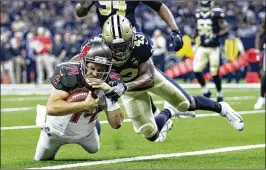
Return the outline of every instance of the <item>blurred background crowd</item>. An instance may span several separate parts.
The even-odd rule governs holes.
[[[29,0],[23,1],[11,0],[13,1],[5,0],[1,2],[1,83],[29,83],[33,82],[39,84],[47,83],[47,78],[51,76],[55,65],[61,62],[68,60],[79,52],[82,42],[86,39],[101,32],[97,16],[94,9],[90,11],[89,15],[82,18],[78,18],[75,13],[75,6],[78,1],[68,1],[64,0],[50,1],[37,1]],[[227,21],[231,30],[229,36],[234,37],[239,37],[243,45],[244,50],[238,49],[243,53],[248,49],[254,47],[254,41],[259,25],[265,20],[265,2],[261,1],[216,1],[215,5],[224,9]],[[163,54],[165,56],[158,66],[163,72],[170,67],[172,61],[172,65],[184,60],[184,57],[193,57],[193,48],[190,52],[186,50],[178,53],[172,52],[171,44],[169,41],[169,35],[170,31],[165,22],[161,20],[157,13],[146,6],[141,4],[137,9],[136,14],[136,19],[138,24],[144,33],[150,36],[155,42],[158,38],[165,46],[165,51],[155,51],[155,55]],[[195,28],[195,11],[198,6],[197,1],[163,1],[170,8],[181,31],[181,33],[188,36],[184,38],[185,44],[191,42],[190,36],[193,32]],[[49,55],[50,60],[43,60],[43,55]],[[223,45],[228,37],[224,37],[221,41]],[[224,55],[224,62],[229,61],[228,57]],[[242,70],[243,75],[246,70]],[[191,76],[189,80],[194,79]],[[194,47],[192,42],[191,47]]]

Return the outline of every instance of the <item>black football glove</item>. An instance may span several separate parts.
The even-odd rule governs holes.
[[[111,87],[112,85],[111,90],[111,91],[105,93],[105,96],[110,99],[112,100],[110,101],[117,102],[119,98],[119,96],[120,98],[122,94],[124,94],[127,89],[127,87],[123,82],[111,81],[108,83]]]
[[[173,30],[171,33],[171,37],[174,45],[175,51],[178,51],[183,47],[183,43],[182,36],[179,30]]]

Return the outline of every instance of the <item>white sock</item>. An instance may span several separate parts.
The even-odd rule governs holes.
[[[217,93],[217,97],[223,97],[222,92],[223,91],[218,91]]]

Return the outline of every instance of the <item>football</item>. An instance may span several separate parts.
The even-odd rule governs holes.
[[[67,97],[66,101],[69,102],[75,102],[84,101],[86,98],[88,94],[88,91],[77,91],[72,93]]]

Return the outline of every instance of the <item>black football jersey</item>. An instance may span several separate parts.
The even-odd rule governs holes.
[[[198,10],[197,10],[195,15],[197,22],[197,31],[200,38],[200,45],[204,47],[218,47],[220,44],[218,34],[220,30],[220,28],[218,24],[218,20],[221,19],[223,19],[225,15],[223,9],[219,8],[214,8],[209,11],[205,12]],[[207,40],[210,39],[210,41]]]
[[[124,16],[128,19],[134,27],[137,27],[136,23],[135,14],[135,10],[141,2],[142,3],[143,3],[156,11],[159,11],[160,8],[162,3],[159,1],[121,1],[112,0],[108,1],[94,1],[94,5],[96,6],[96,10],[99,20],[101,28],[102,27],[104,23],[111,15],[115,15],[116,14]]]

